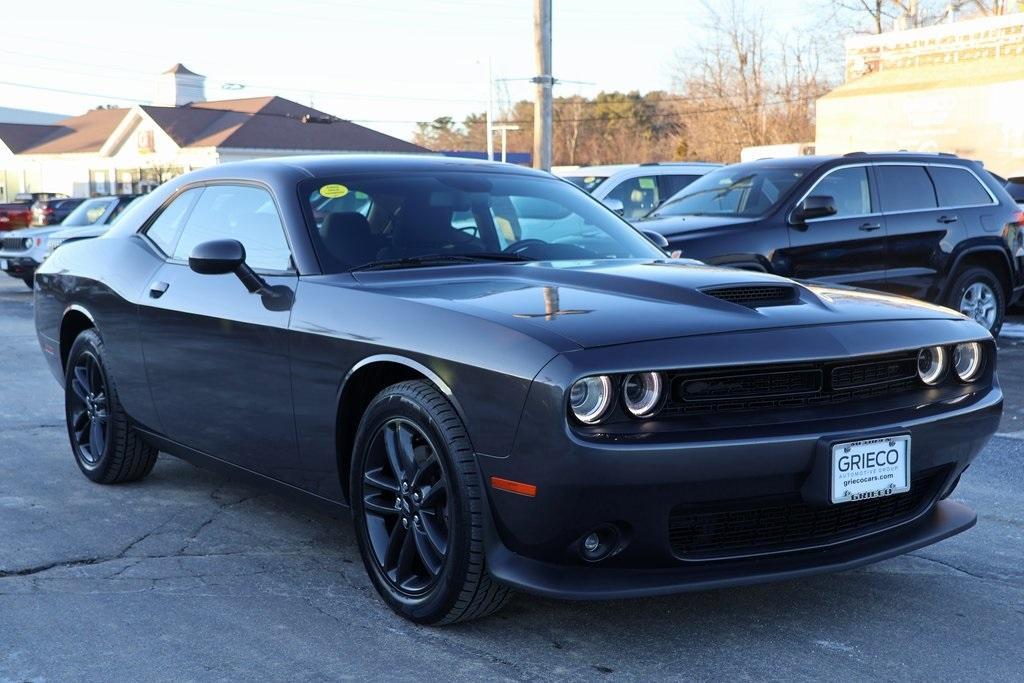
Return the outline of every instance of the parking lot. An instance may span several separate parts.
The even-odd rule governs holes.
[[[979,512],[977,528],[943,543],[861,570],[780,584],[627,602],[563,603],[520,595],[495,618],[442,629],[419,628],[396,617],[379,601],[363,571],[349,521],[336,520],[166,456],[159,461],[152,476],[138,484],[101,488],[80,476],[67,447],[60,389],[45,367],[34,336],[32,296],[22,283],[5,277],[0,284],[0,374],[5,386],[0,412],[0,680],[313,679],[351,677],[401,679],[727,679],[952,679],[1019,680],[1024,662],[1024,476],[1019,465],[1024,453],[1024,340],[1003,339],[999,371],[1008,400],[1001,430],[966,475],[955,494]]]

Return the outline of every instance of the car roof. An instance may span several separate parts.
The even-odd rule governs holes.
[[[209,175],[221,177],[233,177],[244,176],[248,170],[261,175],[270,172],[296,172],[312,177],[328,176],[349,173],[431,171],[459,171],[489,172],[550,177],[549,173],[507,163],[430,154],[325,154],[268,158],[227,163],[203,169]]]
[[[559,175],[566,176],[584,176],[609,177],[621,172],[639,168],[657,168],[678,170],[687,168],[706,169],[721,167],[723,164],[711,162],[691,161],[684,162],[663,162],[616,164],[584,166],[560,170]]]
[[[810,170],[826,164],[834,165],[879,162],[953,163],[960,165],[978,165],[972,160],[947,153],[898,152],[853,152],[841,155],[814,155],[764,158],[732,165],[728,168],[752,168],[763,167],[786,168],[801,170]]]

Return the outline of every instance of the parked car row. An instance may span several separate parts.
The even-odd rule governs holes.
[[[83,201],[70,199],[66,195],[59,193],[36,192],[32,193],[20,193],[16,194],[13,202],[0,204],[0,232],[12,230],[32,225],[37,215],[36,210],[40,210],[40,220],[53,214],[57,207],[66,201]],[[48,212],[43,209],[49,206],[52,210]],[[69,212],[73,206],[69,206]]]
[[[977,163],[948,154],[854,153],[841,156],[811,156],[760,160],[713,169],[635,222],[636,227],[664,235],[671,249],[705,262],[833,284],[857,286],[909,296],[959,310],[998,335],[1007,306],[1016,301],[1024,290],[1024,215],[1005,187]]]
[[[0,240],[0,269],[12,277],[23,280],[28,287],[33,287],[33,273],[55,247],[66,241],[95,237],[104,233],[109,226],[137,196],[133,195],[118,195],[78,200],[74,209],[64,217],[61,223],[42,227],[22,229],[8,232]],[[56,211],[44,211],[41,215],[48,221]]]

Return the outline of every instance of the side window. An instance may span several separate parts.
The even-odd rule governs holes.
[[[841,168],[825,176],[815,185],[808,195],[821,196],[830,196],[834,199],[837,210],[836,217],[858,216],[873,213],[867,167],[857,167]]]
[[[656,208],[660,202],[660,195],[656,178],[651,176],[627,179],[621,182],[606,197],[620,200],[624,206],[623,217],[627,219],[640,218]]]
[[[662,201],[667,200],[699,178],[699,175],[663,175],[658,178],[659,187]]]
[[[990,195],[973,174],[965,169],[956,168],[945,166],[929,166],[928,171],[936,188],[939,204],[948,207],[991,204],[993,201]]]
[[[151,224],[145,233],[165,254],[172,254],[181,228],[191,209],[202,192],[202,188],[192,188],[181,194],[159,214],[155,222]]]
[[[175,259],[186,260],[194,247],[206,241],[221,239],[234,239],[240,241],[245,248],[247,265],[258,271],[285,271],[291,268],[290,253],[279,216],[271,196],[263,189],[248,186],[215,185],[206,187],[190,215],[173,254]]]
[[[933,209],[938,206],[935,188],[924,166],[900,165],[879,165],[875,167],[877,177],[882,211],[887,212]]]

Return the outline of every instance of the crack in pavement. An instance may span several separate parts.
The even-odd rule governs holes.
[[[934,563],[952,570],[956,572],[979,580],[1008,585],[1013,588],[1022,589],[1022,587],[1014,584],[1007,577],[989,576],[975,573],[957,566],[951,563],[931,557],[914,553],[909,553],[908,556]]]
[[[52,570],[102,564],[126,558],[132,549],[160,531],[175,518],[176,513],[156,526],[132,541],[115,554],[56,561],[30,567],[13,570],[0,570],[0,579],[32,576]],[[196,528],[185,540],[184,544],[177,552],[168,554],[139,556],[139,562],[121,569],[108,579],[118,576],[132,567],[148,559],[166,559],[176,557],[207,557],[248,554],[244,552],[230,553],[185,553],[203,529],[210,525],[225,510],[262,496],[271,495],[266,493],[257,493],[224,503],[218,502],[217,496],[227,484],[231,483],[231,479],[225,479],[209,496],[217,505],[213,513]]]

